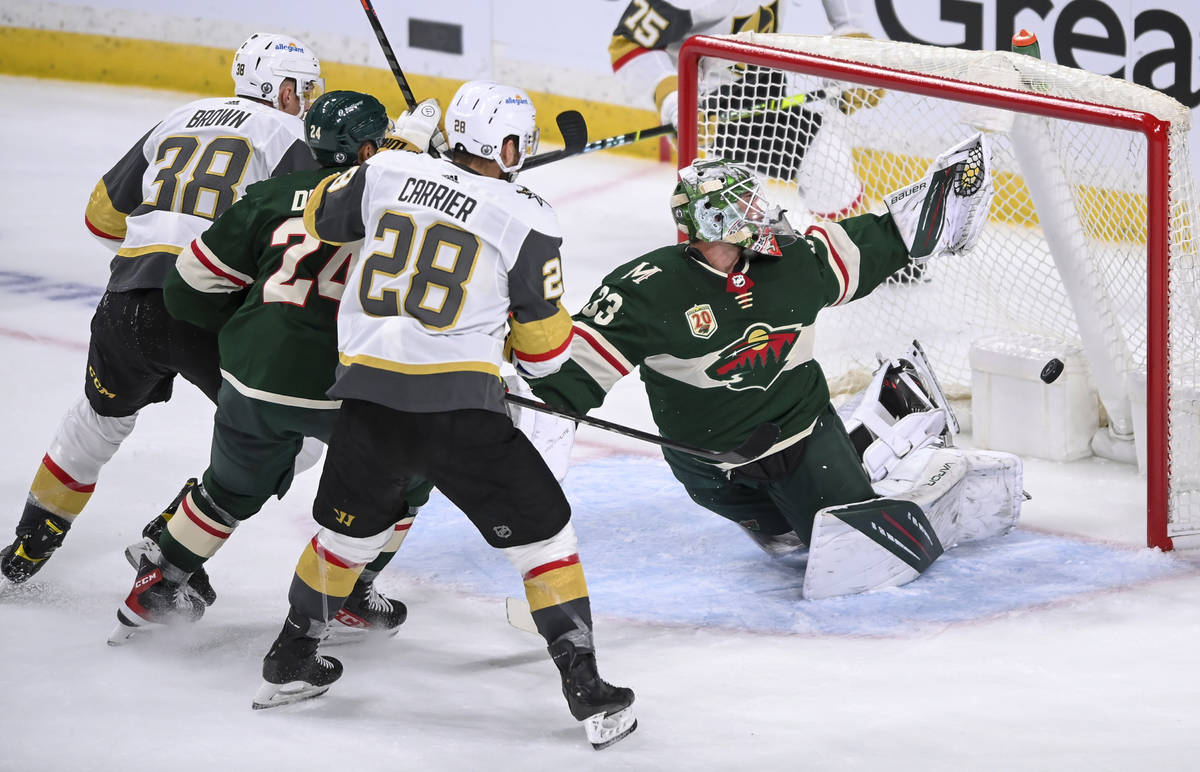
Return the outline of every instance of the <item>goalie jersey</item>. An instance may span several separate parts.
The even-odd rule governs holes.
[[[548,403],[583,413],[600,405],[617,381],[638,367],[659,432],[674,440],[720,451],[737,446],[762,422],[775,422],[781,427],[781,439],[768,453],[779,451],[807,436],[831,397],[819,364],[813,358],[815,323],[819,310],[861,298],[910,261],[890,216],[865,215],[814,226],[776,257],[745,252],[729,275],[716,270],[693,248],[684,243],[657,249],[613,270],[574,319],[575,329],[569,360],[557,373],[531,382],[534,393]]]
[[[181,250],[244,193],[248,185],[275,175],[318,166],[303,140],[303,124],[299,118],[246,98],[207,98],[191,102],[172,112],[138,141],[97,183],[86,206],[85,225],[98,238],[122,242],[112,263],[108,291],[159,287]]]
[[[451,162],[416,153],[387,152],[319,185],[308,202],[303,219],[309,233],[325,242],[340,243],[366,238],[360,253],[353,263],[338,314],[339,377],[329,396],[367,400],[406,412],[433,412],[477,408],[505,412],[500,363],[509,350],[518,369],[529,375],[548,375],[567,359],[573,324],[559,300],[563,292],[558,221],[550,205],[524,186],[483,176]]]

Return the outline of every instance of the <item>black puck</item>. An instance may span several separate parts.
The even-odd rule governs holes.
[[[1047,384],[1053,383],[1060,376],[1064,369],[1064,364],[1059,358],[1052,358],[1043,367],[1040,374],[1040,379]]]

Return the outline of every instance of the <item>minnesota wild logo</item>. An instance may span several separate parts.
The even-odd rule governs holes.
[[[799,338],[802,325],[774,328],[765,324],[756,324],[749,327],[741,339],[724,348],[718,356],[717,360],[706,369],[706,374],[715,380],[722,381],[731,389],[738,390],[754,388],[766,390],[782,371],[791,351]]]

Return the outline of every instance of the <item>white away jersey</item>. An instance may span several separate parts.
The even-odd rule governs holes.
[[[318,166],[303,140],[302,119],[245,98],[208,98],[193,101],[175,110],[148,132],[97,184],[86,209],[86,226],[97,236],[122,242],[113,263],[108,290],[119,291],[145,287],[159,287],[177,255],[255,182],[279,174]]]
[[[338,318],[340,368],[331,397],[365,399],[412,413],[472,408],[504,411],[499,368],[507,345],[518,368],[533,376],[553,373],[568,356],[572,321],[559,300],[563,293],[558,221],[550,205],[522,185],[486,177],[450,162],[415,153],[390,151],[378,154],[362,166],[320,183],[305,209],[306,230],[323,241],[337,243],[366,239],[352,264]]]

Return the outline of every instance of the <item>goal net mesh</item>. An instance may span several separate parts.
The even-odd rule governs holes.
[[[1144,112],[1169,123],[1169,197],[1161,220],[1148,215],[1148,170],[1154,158],[1146,134],[1073,119],[1039,117],[993,96],[986,106],[970,103],[959,95],[933,96],[905,91],[905,85],[864,85],[858,73],[814,71],[808,59],[804,65],[712,51],[698,59],[695,154],[741,160],[758,170],[798,231],[817,221],[866,212],[883,213],[882,196],[926,175],[935,156],[981,129],[991,133],[996,194],[981,241],[972,252],[908,268],[866,298],[822,313],[815,354],[835,391],[856,389],[876,365],[876,354],[896,355],[918,338],[952,399],[970,397],[972,342],[997,336],[1083,351],[1101,404],[1102,426],[1116,438],[1144,440],[1148,361],[1162,362],[1168,373],[1165,461],[1168,467],[1166,534],[1200,534],[1200,305],[1194,225],[1196,210],[1187,140],[1190,115],[1180,103],[1152,89],[1009,52],[984,52],[854,38],[746,33],[724,39],[752,45],[757,52],[790,51],[936,77],[958,84],[975,84]],[[1147,242],[1158,222],[1165,223],[1168,333],[1164,351],[1152,351],[1147,320],[1152,263]]]

